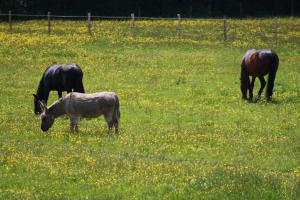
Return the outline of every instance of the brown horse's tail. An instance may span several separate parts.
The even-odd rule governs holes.
[[[279,63],[279,59],[277,55],[274,53],[273,52],[272,57],[269,73],[267,85],[266,96],[268,100],[270,100],[272,96],[273,92],[274,84],[277,71]]]

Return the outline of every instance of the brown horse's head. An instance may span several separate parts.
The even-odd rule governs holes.
[[[242,94],[243,99],[247,99],[247,93],[249,85],[249,78],[247,73],[245,69],[242,66],[241,72],[240,83],[240,87]]]

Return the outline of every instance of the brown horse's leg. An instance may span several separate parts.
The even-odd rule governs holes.
[[[253,75],[252,79],[249,89],[249,100],[252,100],[253,98],[253,90],[256,77],[254,76]]]
[[[261,83],[261,87],[255,100],[256,103],[261,97],[261,94],[266,84],[266,82],[263,76],[260,76],[259,79]]]

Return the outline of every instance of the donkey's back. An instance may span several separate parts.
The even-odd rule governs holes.
[[[89,118],[96,117],[101,115],[108,116],[113,116],[114,112],[119,112],[119,100],[117,95],[113,92],[107,92],[89,93],[91,94],[85,93],[81,93],[73,92],[69,94],[68,94],[64,97],[65,103],[66,114],[77,116]]]

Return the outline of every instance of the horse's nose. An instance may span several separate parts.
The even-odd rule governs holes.
[[[42,113],[42,111],[38,109],[35,109],[34,112],[37,116],[38,115]]]
[[[46,128],[42,126],[41,125],[41,130],[44,132],[48,131],[48,128]]]

